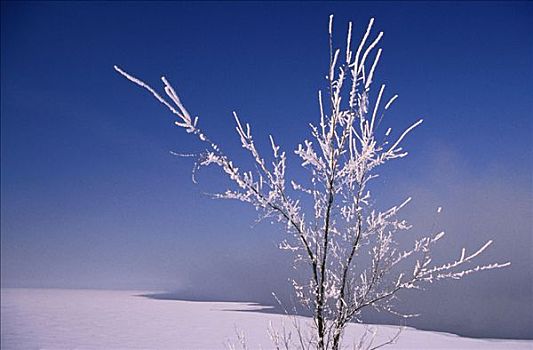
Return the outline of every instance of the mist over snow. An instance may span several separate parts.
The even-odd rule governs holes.
[[[70,290],[53,289],[2,289],[1,330],[1,349],[25,350],[46,348],[62,349],[226,349],[231,345],[240,346],[237,334],[244,334],[247,347],[253,349],[275,349],[267,330],[282,332],[284,326],[289,332],[292,319],[278,314],[268,314],[256,312],[263,307],[254,304],[222,302],[199,302],[156,300],[144,297],[142,291]],[[427,332],[404,328],[395,346],[402,348],[440,349],[444,348],[467,349],[530,349],[533,341],[463,338],[449,333]],[[398,333],[397,326],[372,326],[369,330],[377,332],[373,343],[377,344],[387,341]],[[344,344],[350,348],[366,330],[364,325],[349,325]],[[300,318],[296,321],[303,325],[309,325],[310,319]]]

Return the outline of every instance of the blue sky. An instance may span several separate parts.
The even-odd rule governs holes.
[[[234,134],[231,112],[235,110],[252,125],[260,145],[268,146],[267,136],[271,132],[286,150],[292,150],[308,133],[307,123],[318,120],[317,91],[324,87],[328,61],[327,24],[329,14],[334,13],[337,45],[343,46],[348,19],[354,21],[354,37],[360,36],[371,16],[376,18],[375,29],[386,32],[377,80],[401,96],[384,123],[398,131],[422,116],[426,120],[405,145],[411,153],[407,159],[394,163],[383,170],[377,193],[383,206],[413,195],[414,205],[406,213],[420,231],[431,226],[436,206],[445,207],[441,225],[449,234],[443,257],[464,245],[473,249],[489,238],[495,238],[493,250],[487,258],[513,257],[513,268],[492,272],[452,286],[437,287],[417,305],[430,321],[444,329],[464,329],[476,336],[490,329],[498,336],[533,337],[526,325],[532,323],[525,304],[531,301],[531,198],[532,198],[532,7],[528,2],[201,3],[135,2],[134,3],[1,2],[1,236],[2,286],[181,290],[217,298],[265,300],[271,289],[284,289],[288,258],[275,245],[284,236],[278,227],[254,223],[255,212],[238,203],[213,201],[203,194],[223,189],[226,183],[217,171],[202,170],[199,185],[191,184],[191,160],[172,157],[169,151],[194,152],[200,146],[173,125],[173,117],[146,94],[112,71],[115,63],[156,86],[162,73],[172,81],[191,112],[200,116],[200,126],[240,162],[249,164]],[[435,298],[447,300],[444,304],[458,302],[451,294],[461,295],[459,316],[432,305]],[[498,320],[518,320],[526,326],[512,325],[494,332]],[[472,309],[481,314],[476,322],[467,321]]]

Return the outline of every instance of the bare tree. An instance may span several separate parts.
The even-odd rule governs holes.
[[[431,251],[434,245],[443,238],[444,232],[433,233],[414,242],[409,250],[401,250],[396,243],[397,233],[411,227],[406,221],[398,218],[397,213],[410,202],[411,197],[387,210],[381,211],[371,205],[369,185],[377,176],[377,169],[388,161],[405,157],[407,153],[402,147],[402,142],[411,131],[422,123],[420,119],[395,136],[391,129],[378,133],[378,128],[386,111],[390,108],[399,95],[393,95],[385,101],[385,85],[381,85],[371,96],[374,77],[382,51],[378,47],[383,31],[370,40],[374,19],[371,19],[359,44],[352,49],[352,22],[349,23],[345,50],[333,49],[332,19],[330,15],[329,30],[330,57],[326,93],[318,92],[320,118],[317,124],[311,124],[311,140],[304,140],[294,151],[301,160],[301,165],[309,171],[309,178],[299,182],[286,179],[286,155],[270,136],[273,160],[270,164],[261,156],[254,142],[249,124],[244,124],[234,112],[236,129],[243,148],[247,150],[255,163],[254,171],[246,171],[232,161],[198,126],[198,117],[192,118],[166,77],[161,78],[166,96],[160,94],[142,81],[116,66],[116,71],[134,83],[146,89],[177,117],[175,124],[196,137],[205,145],[206,149],[198,158],[198,166],[217,165],[236,185],[215,197],[233,199],[252,204],[264,218],[273,218],[284,225],[290,236],[279,247],[293,252],[298,267],[304,266],[310,279],[292,282],[299,302],[313,312],[314,336],[312,346],[318,349],[339,349],[347,322],[360,321],[361,311],[369,306],[405,317],[409,316],[396,310],[393,304],[399,291],[421,287],[442,279],[459,279],[474,272],[504,267],[511,263],[495,263],[473,266],[470,262],[491,245],[489,240],[473,253],[467,253],[464,248],[457,257],[444,264],[432,264]]]

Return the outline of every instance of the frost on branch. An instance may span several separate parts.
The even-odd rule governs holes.
[[[409,153],[401,146],[409,133],[423,122],[420,118],[397,135],[389,128],[382,132],[380,126],[385,114],[397,99],[397,94],[390,95],[383,83],[372,93],[374,78],[382,52],[379,45],[384,33],[372,34],[374,20],[371,19],[359,44],[352,48],[352,22],[349,23],[345,52],[333,48],[332,15],[329,25],[330,60],[325,91],[318,91],[319,121],[310,125],[310,138],[299,143],[294,153],[300,160],[301,166],[308,170],[309,178],[301,181],[286,178],[287,156],[269,135],[273,161],[267,162],[256,147],[250,125],[244,122],[234,113],[236,131],[242,146],[254,162],[254,170],[244,170],[223,153],[222,149],[208,138],[198,126],[198,117],[192,118],[166,77],[161,78],[165,95],[159,93],[147,84],[116,66],[115,70],[129,80],[147,90],[176,116],[175,124],[196,138],[207,147],[198,160],[198,166],[214,165],[220,168],[233,183],[233,187],[217,195],[218,198],[233,199],[252,204],[264,218],[272,218],[281,223],[291,235],[280,244],[280,248],[292,252],[296,261],[304,261],[310,280],[293,282],[296,294],[302,304],[313,312],[314,336],[308,343],[319,349],[339,349],[346,322],[358,320],[362,309],[372,307],[405,317],[414,316],[398,312],[393,305],[399,290],[418,289],[442,279],[459,279],[471,273],[509,266],[510,262],[472,265],[472,261],[490,246],[491,240],[471,254],[463,248],[458,257],[444,264],[433,264],[431,254],[433,248],[445,233],[432,233],[414,242],[411,249],[403,251],[398,249],[397,236],[412,227],[397,215],[410,201],[410,197],[383,212],[372,207],[370,184],[378,175],[377,169],[388,161],[405,157]],[[304,202],[312,205],[301,206]]]

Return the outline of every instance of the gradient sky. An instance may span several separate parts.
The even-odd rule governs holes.
[[[200,116],[200,126],[242,164],[249,164],[234,134],[231,113],[234,109],[253,126],[259,146],[267,146],[269,132],[289,152],[309,133],[307,123],[318,120],[317,91],[324,87],[328,61],[327,26],[329,14],[334,13],[337,45],[344,46],[347,21],[353,19],[355,39],[361,35],[370,17],[376,17],[375,29],[384,31],[383,53],[376,79],[401,96],[384,122],[398,131],[423,116],[425,122],[405,144],[411,155],[384,168],[376,189],[376,203],[384,207],[411,195],[414,201],[404,214],[416,226],[412,237],[433,227],[437,206],[445,208],[436,225],[448,232],[436,257],[458,257],[461,246],[473,250],[491,238],[496,242],[479,262],[512,260],[512,268],[477,275],[460,282],[443,282],[424,294],[405,296],[406,311],[424,314],[409,324],[477,336],[533,338],[532,241],[532,138],[533,8],[530,2],[392,3],[147,3],[1,2],[1,277],[2,287],[105,288],[177,291],[206,298],[271,302],[270,291],[287,292],[290,257],[275,247],[283,236],[281,228],[264,223],[254,224],[255,212],[241,203],[211,200],[206,194],[225,189],[226,182],[215,169],[203,169],[197,186],[191,182],[192,160],[170,156],[170,151],[195,152],[200,145],[174,126],[172,116],[149,96],[112,71],[114,63],[156,85],[162,73],[171,80],[191,112]],[[300,175],[295,161],[292,172]]]

